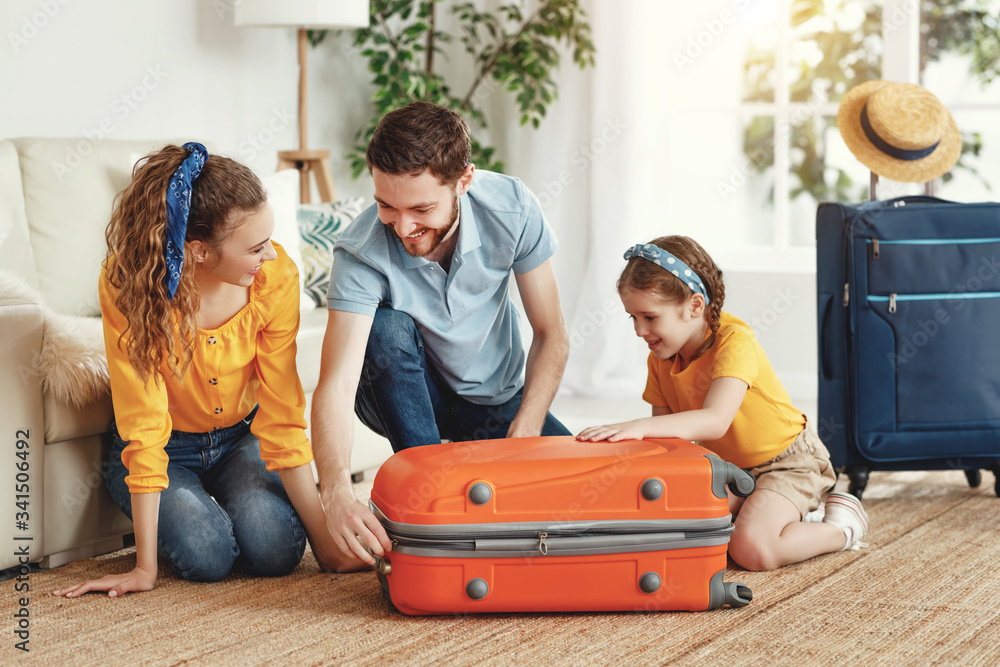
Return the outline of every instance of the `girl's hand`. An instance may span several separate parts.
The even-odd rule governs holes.
[[[614,424],[588,427],[576,436],[576,440],[593,442],[606,440],[610,442],[616,442],[624,440],[641,440],[645,435],[645,430],[642,426],[639,419],[631,421]]]
[[[52,595],[74,598],[91,591],[108,591],[108,597],[118,597],[128,592],[141,592],[151,590],[155,585],[157,573],[155,571],[151,572],[140,567],[136,567],[130,573],[108,575],[96,580],[90,580],[62,589],[54,591]]]

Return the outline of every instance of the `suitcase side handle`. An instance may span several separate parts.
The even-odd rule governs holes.
[[[831,353],[829,349],[828,340],[828,331],[829,323],[831,319],[834,300],[833,296],[829,294],[820,294],[821,303],[818,304],[818,311],[821,315],[818,325],[819,339],[819,353],[818,357],[819,365],[819,376],[827,380],[832,379],[832,363],[829,357]]]

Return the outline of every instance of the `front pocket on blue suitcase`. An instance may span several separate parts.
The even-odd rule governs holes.
[[[982,237],[958,239],[911,239],[903,240],[867,239],[867,293],[883,295],[893,292],[900,294],[921,295],[958,292],[979,293],[1000,290],[1000,238]]]
[[[1000,346],[995,343],[996,332],[1000,330],[1000,292],[968,292],[953,294],[904,294],[872,295],[867,298],[872,311],[890,327],[895,350],[885,352],[894,372],[896,430],[981,429],[1000,426]]]

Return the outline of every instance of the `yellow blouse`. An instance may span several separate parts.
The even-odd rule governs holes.
[[[130,474],[125,479],[131,493],[152,493],[168,488],[166,447],[172,430],[200,433],[231,426],[247,416],[256,404],[261,405],[250,428],[260,442],[261,455],[268,470],[286,469],[309,463],[313,458],[310,444],[305,434],[305,398],[296,369],[296,336],[299,325],[299,286],[296,267],[279,244],[273,243],[278,259],[263,264],[249,289],[249,303],[224,324],[213,330],[197,329],[192,361],[181,383],[163,363],[156,377],[143,384],[118,341],[128,322],[115,305],[116,290],[108,283],[103,268],[98,284],[116,425],[123,440],[129,441],[121,457]]]

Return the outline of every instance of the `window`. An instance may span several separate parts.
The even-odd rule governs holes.
[[[843,93],[864,81],[882,78],[918,82],[928,87],[950,108],[971,149],[937,190],[937,195],[965,202],[993,198],[991,187],[1000,187],[1000,123],[994,122],[1000,109],[1000,38],[997,33],[1000,0],[951,0],[920,3],[916,0],[715,0],[701,3],[670,3],[670,15],[645,23],[642,41],[658,51],[662,69],[646,102],[656,113],[647,124],[650,148],[663,151],[663,171],[646,174],[646,191],[663,194],[644,217],[644,236],[683,232],[702,241],[726,269],[811,272],[815,263],[814,232],[816,206],[822,201],[861,201],[868,198],[869,172],[847,151],[834,122]],[[880,198],[921,191],[921,186],[881,183]]]

